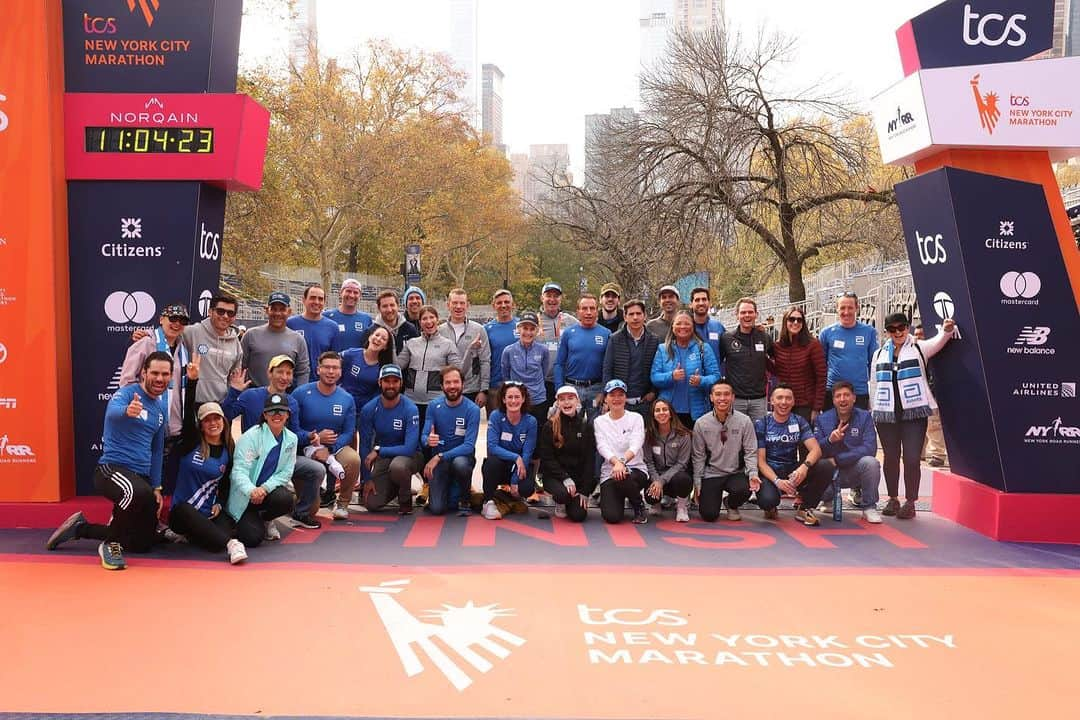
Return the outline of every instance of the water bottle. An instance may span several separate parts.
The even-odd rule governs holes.
[[[835,522],[842,522],[842,510],[843,502],[840,488],[838,482],[838,475],[839,471],[838,469],[834,471],[832,485],[834,491],[833,504],[833,510],[832,517]]]

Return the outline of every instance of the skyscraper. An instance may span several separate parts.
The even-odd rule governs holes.
[[[511,165],[514,173],[513,187],[521,196],[524,207],[540,206],[553,198],[554,193],[551,187],[553,182],[557,185],[569,185],[572,181],[572,175],[569,169],[570,158],[567,144],[534,144],[529,146],[529,156],[515,153],[510,156]]]
[[[467,106],[467,114],[474,128],[478,123],[477,113],[479,109],[478,84],[480,73],[478,62],[478,0],[450,0],[450,54],[455,66],[466,74],[465,84],[461,91],[462,100]]]
[[[1066,28],[1066,54],[1070,56],[1080,55],[1080,0],[1069,0],[1068,5],[1068,18]]]
[[[643,69],[651,69],[663,56],[672,33],[679,30],[697,31],[705,31],[722,25],[724,17],[724,0],[640,0],[640,43],[639,58]]]
[[[594,185],[601,160],[602,143],[606,132],[637,123],[638,114],[633,108],[627,107],[611,108],[609,113],[590,114],[585,116],[584,158],[584,174],[583,181],[584,187],[589,188]]]
[[[317,55],[318,39],[317,16],[317,0],[297,0],[293,9],[294,14],[289,36],[289,60],[291,65],[299,69],[305,66],[310,54]]]
[[[482,67],[482,132],[490,138],[490,142],[505,155],[506,147],[503,143],[503,92],[502,87],[504,76],[501,70],[495,64],[485,63]]]

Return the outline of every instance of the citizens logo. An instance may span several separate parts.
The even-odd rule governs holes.
[[[915,234],[920,260],[923,265],[931,265],[940,263],[944,264],[947,259],[947,253],[941,243],[942,239],[942,234],[921,236],[917,230]]]
[[[1002,113],[998,107],[998,95],[994,92],[989,92],[984,95],[980,92],[979,84],[980,80],[980,74],[976,74],[970,82],[975,98],[976,105],[981,126],[988,134],[992,135]]]
[[[499,609],[497,603],[478,605],[471,600],[460,606],[444,603],[441,608],[428,610],[419,617],[402,605],[394,595],[403,593],[410,580],[395,580],[381,583],[375,587],[361,586],[358,590],[368,594],[387,632],[408,677],[415,677],[425,670],[425,659],[443,674],[456,690],[463,691],[474,683],[474,673],[486,673],[495,667],[489,657],[504,661],[515,647],[521,647],[527,640],[496,626],[496,620],[515,614],[511,609]]]
[[[104,311],[109,320],[117,324],[133,323],[139,325],[145,324],[155,317],[157,308],[153,297],[144,291],[115,291],[106,298],[104,305]],[[120,328],[119,331],[126,331],[130,328]]]
[[[0,464],[31,464],[36,463],[36,456],[30,445],[25,444],[16,444],[9,442],[9,436],[5,434],[0,436]]]
[[[1028,242],[1024,240],[1018,240],[1014,239],[1016,231],[1015,223],[1011,220],[1004,219],[999,222],[998,237],[985,238],[984,246],[988,249],[1023,250],[1028,249]]]
[[[1011,394],[1016,397],[1065,398],[1076,398],[1076,382],[1030,382],[1024,381],[1014,386]]]
[[[1033,272],[1025,272],[1009,271],[1002,275],[999,285],[1004,297],[1000,301],[1002,305],[1022,305],[1035,306],[1039,305],[1038,295],[1041,289],[1041,280],[1038,275]]]
[[[121,239],[142,239],[141,218],[125,218],[121,220]]]
[[[1024,444],[1055,445],[1080,445],[1080,428],[1063,424],[1060,416],[1048,425],[1032,425],[1024,435]]]
[[[164,246],[134,245],[122,242],[105,243],[100,246],[100,254],[107,258],[161,258],[164,253]],[[120,240],[142,240],[142,218],[122,218],[120,222]]]
[[[1005,44],[1011,47],[1021,47],[1027,42],[1028,35],[1020,23],[1027,21],[1027,15],[1018,13],[1007,17],[999,13],[992,12],[981,15],[972,11],[970,4],[965,4],[963,20],[963,39],[965,44],[969,46],[985,45],[991,47],[996,47]]]
[[[17,398],[6,398],[0,397],[0,409],[8,409],[12,410],[17,409]]]
[[[148,27],[152,27],[155,18],[155,14],[160,8],[160,0],[127,0],[129,12],[134,13],[139,9]]]
[[[1031,355],[1044,355],[1051,356],[1056,354],[1056,350],[1047,344],[1051,331],[1051,327],[1041,326],[1024,326],[1018,335],[1012,346],[1006,349],[1006,354]]]

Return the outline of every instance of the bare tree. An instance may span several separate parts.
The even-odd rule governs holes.
[[[855,243],[878,244],[883,238],[860,234],[857,230],[880,232],[880,223],[864,219],[867,212],[879,219],[881,208],[888,208],[886,227],[899,228],[890,176],[882,173],[873,136],[859,128],[859,116],[841,97],[829,95],[817,86],[786,93],[782,82],[792,59],[792,42],[780,36],[760,34],[752,47],[742,47],[740,39],[719,28],[706,32],[677,34],[670,44],[664,63],[642,76],[643,119],[632,132],[621,133],[636,160],[646,206],[662,205],[680,217],[727,217],[747,229],[766,246],[787,274],[790,301],[805,300],[804,264],[826,247]]]

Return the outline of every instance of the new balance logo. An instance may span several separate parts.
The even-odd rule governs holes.
[[[369,594],[408,676],[412,678],[425,670],[422,654],[443,673],[456,690],[463,691],[474,682],[464,664],[483,674],[495,667],[488,657],[506,660],[513,647],[519,647],[526,643],[524,639],[494,625],[495,619],[514,614],[511,610],[498,608],[497,604],[477,605],[470,601],[459,607],[444,603],[441,609],[428,610],[423,617],[427,619],[438,619],[439,623],[423,621],[398,602],[394,595],[402,593],[410,580],[385,581],[374,587],[361,586],[359,590]]]
[[[1049,327],[1037,326],[1025,326],[1014,343],[1015,346],[1025,345],[1034,346],[1044,345],[1047,341],[1051,330]]]

